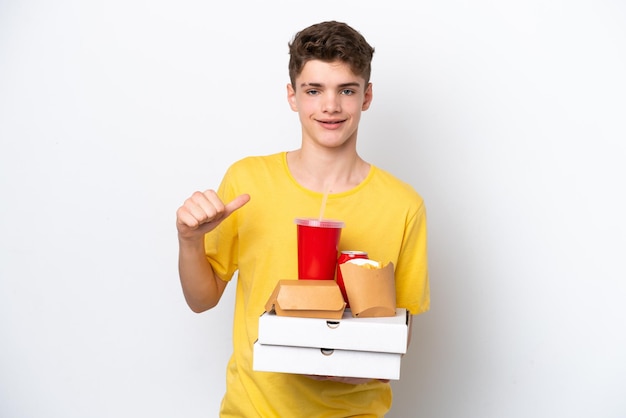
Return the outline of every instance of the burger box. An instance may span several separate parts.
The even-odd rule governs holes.
[[[279,280],[265,305],[265,310],[269,312],[274,312],[279,316],[285,317],[338,319],[342,318],[346,305],[338,285],[334,280]]]

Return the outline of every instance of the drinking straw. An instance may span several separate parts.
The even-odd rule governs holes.
[[[323,196],[319,216],[319,221],[321,222],[323,218],[323,216],[325,209],[326,204],[328,195],[329,194],[330,186],[328,185],[326,185]]]

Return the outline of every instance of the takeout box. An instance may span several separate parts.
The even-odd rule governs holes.
[[[357,259],[344,263],[340,264],[341,273],[353,316],[361,318],[370,317],[381,317],[392,316],[395,314],[396,302],[396,295],[394,271],[393,263],[389,262],[385,267],[372,269],[354,263],[366,261]]]
[[[373,352],[305,347],[301,347],[260,344],[257,340],[253,347],[253,367],[254,371],[277,372],[312,375],[380,379],[399,380],[402,354],[396,353]]]
[[[399,380],[402,355],[406,353],[408,341],[408,311],[403,308],[396,308],[394,316],[388,317],[355,318],[347,308],[340,319],[304,318],[279,316],[274,312],[264,312],[259,319],[258,338],[253,347],[253,370],[258,371],[349,377]]]
[[[300,318],[279,316],[274,312],[265,312],[259,317],[258,340],[260,344],[308,347],[324,347],[337,349],[376,352],[406,353],[408,337],[408,311],[403,308],[396,308],[394,317],[377,317],[355,318],[347,308],[340,319]]]
[[[268,300],[265,307],[267,312],[274,312],[279,316],[313,318],[336,319],[342,318],[346,304],[344,300],[339,287],[335,281],[331,280],[279,280]]]

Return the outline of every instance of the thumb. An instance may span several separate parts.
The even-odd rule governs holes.
[[[224,218],[230,216],[233,212],[237,210],[246,204],[250,199],[250,194],[243,194],[238,196],[231,201],[225,205]]]

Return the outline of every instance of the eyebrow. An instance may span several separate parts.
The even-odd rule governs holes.
[[[347,83],[343,83],[338,86],[339,88],[354,87],[359,88],[361,87],[360,83],[356,82],[349,82]],[[313,82],[311,83],[303,82],[299,87],[304,88],[308,86],[313,87],[320,88],[325,86],[321,83],[317,83]]]

